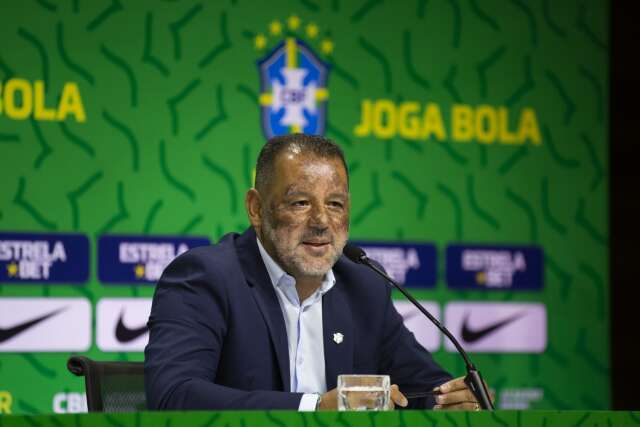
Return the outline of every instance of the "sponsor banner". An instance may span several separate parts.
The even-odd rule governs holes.
[[[106,352],[135,351],[143,351],[149,339],[147,323],[150,314],[152,301],[150,298],[104,298],[99,301],[96,308],[96,335],[97,345],[99,349]]]
[[[91,339],[92,319],[90,302],[84,298],[12,298],[0,298],[0,352],[52,352],[87,351],[91,345]]]
[[[126,284],[137,283],[155,284],[160,277],[164,269],[174,258],[192,248],[211,244],[207,237],[195,237],[165,236],[161,237],[112,235],[104,235],[99,237],[98,244],[98,277],[101,282],[112,284]]]
[[[532,290],[541,290],[543,286],[543,253],[542,248],[533,246],[513,246],[479,245],[470,246],[456,245],[447,246],[446,255],[446,267],[447,283],[450,288],[463,289]]]
[[[9,283],[46,283],[83,284],[87,282],[89,275],[89,242],[87,236],[80,234],[38,233],[16,233],[2,232],[0,236],[0,282]]]
[[[397,282],[409,287],[434,287],[436,283],[437,261],[437,253],[436,248],[433,244],[416,243],[412,243],[364,241],[354,241],[353,243],[361,247],[365,252],[369,258],[378,262],[382,265],[388,274]]]
[[[414,335],[417,341],[425,348],[431,352],[438,350],[441,344],[441,332],[411,303],[407,301],[400,301],[394,300],[394,306],[402,317],[405,325]],[[438,303],[430,301],[418,301],[422,306],[437,319],[440,319],[440,308]]]
[[[445,305],[445,325],[460,342],[465,349],[470,352],[521,353],[541,353],[545,351],[547,344],[547,314],[545,305],[538,303],[526,303],[455,302]],[[445,345],[448,351],[456,351],[454,345],[447,341]]]
[[[504,388],[499,393],[498,408],[508,410],[522,410],[531,409],[531,405],[536,403],[544,398],[544,389],[535,387],[537,388]]]

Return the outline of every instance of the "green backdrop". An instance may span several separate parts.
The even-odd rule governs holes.
[[[329,65],[326,133],[343,147],[350,167],[352,200],[351,236],[360,239],[433,242],[439,249],[438,283],[434,290],[416,291],[418,297],[443,303],[454,300],[493,301],[539,301],[547,305],[548,345],[544,354],[477,354],[473,357],[498,395],[505,390],[540,389],[543,396],[530,407],[544,409],[609,407],[608,176],[608,6],[605,1],[425,0],[396,2],[375,0],[227,1],[9,1],[0,5],[0,189],[0,231],[81,232],[91,239],[91,278],[85,286],[0,284],[0,296],[87,297],[94,305],[102,297],[152,296],[152,286],[105,286],[96,279],[96,240],[101,234],[206,235],[214,241],[225,233],[247,227],[242,194],[251,185],[254,161],[265,139],[261,126],[259,60],[287,36],[302,40]],[[540,245],[544,250],[544,289],[540,292],[451,291],[446,287],[444,248],[451,242]],[[13,413],[51,413],[54,394],[83,391],[83,383],[65,371],[66,353],[0,353],[0,393],[11,396]],[[377,104],[382,118],[373,134],[357,131],[365,101]],[[455,374],[464,374],[461,360],[441,347],[434,357]],[[100,353],[93,338],[89,357],[141,361],[142,353]],[[465,137],[465,122],[455,111],[472,112],[481,124]],[[33,94],[33,109],[19,94],[8,100],[8,87],[15,93]],[[400,118],[401,107],[419,112]]]

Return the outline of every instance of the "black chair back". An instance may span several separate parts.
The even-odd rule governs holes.
[[[144,362],[98,362],[83,356],[74,356],[69,358],[67,365],[68,370],[77,376],[84,376],[88,408],[89,412],[134,412],[146,410],[146,400],[144,384]]]

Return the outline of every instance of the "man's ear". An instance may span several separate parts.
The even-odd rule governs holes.
[[[245,196],[245,206],[250,222],[254,229],[259,230],[261,226],[262,222],[261,210],[262,206],[262,202],[260,194],[255,188],[250,188],[247,192]]]

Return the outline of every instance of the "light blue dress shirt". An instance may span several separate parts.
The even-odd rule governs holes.
[[[295,285],[295,279],[284,271],[270,256],[263,247],[259,239],[257,239],[258,247],[276,293],[284,317],[288,341],[288,349],[290,368],[290,388],[292,392],[300,392],[304,393],[299,406],[299,411],[315,410],[318,395],[326,392],[325,363],[324,356],[322,316],[322,296],[334,286],[335,278],[331,268],[327,273],[320,287],[301,303]]]

